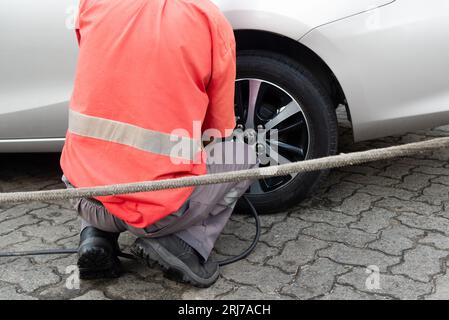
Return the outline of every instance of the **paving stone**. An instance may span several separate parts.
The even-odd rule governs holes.
[[[346,272],[350,269],[335,263],[327,259],[318,259],[313,265],[305,267],[302,269],[297,278],[293,283],[283,288],[282,293],[288,294],[302,300],[309,299],[323,295],[330,291],[337,276]]]
[[[433,151],[429,158],[434,159],[443,163],[446,164],[448,159],[449,159],[449,151],[444,148],[442,149],[440,149]]]
[[[262,215],[260,218],[262,228],[263,227],[267,228],[271,228],[274,224],[279,223],[283,221],[287,218],[287,213],[282,213],[278,214]],[[253,222],[252,217],[250,223],[252,224]]]
[[[276,224],[272,227],[268,233],[261,236],[261,240],[267,244],[271,246],[281,247],[285,242],[296,239],[301,230],[305,228],[309,227],[313,224],[301,220],[292,218],[288,218],[287,221]]]
[[[79,239],[79,235],[77,231],[74,232],[72,231],[73,232],[73,236],[67,236],[67,238],[63,238],[56,241],[55,244],[62,247],[67,248],[75,248],[78,246],[80,238]],[[70,228],[70,230],[74,230],[73,228]]]
[[[437,178],[433,178],[432,181],[437,182],[448,185],[449,181],[444,178],[448,178],[446,177],[441,177],[444,176],[448,176],[449,174],[449,169],[447,168],[439,168],[423,166],[420,166],[412,170],[414,172],[436,176],[437,176]]]
[[[40,222],[39,221],[39,220],[34,218],[34,217],[24,215],[17,218],[15,218],[1,222],[0,223],[0,229],[1,235],[8,235],[12,233],[12,232],[16,232],[23,227],[31,225],[35,225]]]
[[[241,262],[222,268],[222,275],[225,279],[236,282],[243,285],[249,285],[257,288],[264,293],[269,294],[276,294],[278,290],[291,281],[293,276],[286,274],[275,268],[268,266],[256,266],[245,261],[241,261]]]
[[[240,286],[232,283],[228,281],[221,277],[218,280],[214,286],[209,288],[203,289],[193,288],[188,288],[182,295],[182,299],[189,300],[215,300],[219,296],[225,295],[227,293],[236,291]]]
[[[374,202],[380,199],[380,197],[374,196],[369,195],[364,193],[357,193],[352,196],[345,199],[341,206],[336,207],[335,210],[343,212],[349,215],[359,215],[361,212],[369,210],[372,206]]]
[[[31,202],[31,203],[12,205],[8,208],[4,210],[2,210],[2,216],[1,214],[2,221],[4,221],[24,216],[35,210],[48,207],[48,204],[44,204],[36,202]]]
[[[223,232],[223,235],[233,235],[237,237],[245,240],[252,241],[254,237],[255,233],[255,228],[254,223],[251,224],[246,222],[242,222],[236,223],[237,222],[233,222],[228,224]]]
[[[322,257],[328,258],[338,263],[357,266],[368,266],[375,265],[379,267],[381,271],[386,269],[390,266],[399,263],[400,259],[399,257],[395,257],[389,256],[381,252],[376,251],[367,249],[353,248],[340,244],[334,244],[330,248],[319,251],[319,256]]]
[[[157,299],[166,300],[180,299],[182,295],[182,290],[170,290],[165,288],[161,283],[157,283],[149,279],[145,281],[140,281],[132,275],[125,275],[118,279],[113,280],[109,282],[104,291],[106,296],[110,298],[117,299],[121,297],[125,297],[131,300],[153,300]]]
[[[53,271],[50,267],[42,266],[37,267],[33,265],[26,259],[20,259],[16,261],[5,265],[0,268],[0,281],[11,283],[18,283],[25,293],[30,293],[44,286],[56,284],[61,280]]]
[[[33,210],[32,213],[35,217],[43,219],[50,222],[54,225],[59,224],[57,225],[63,224],[76,218],[77,218],[77,214],[75,210],[63,208],[58,205],[51,205],[45,208],[37,210]]]
[[[300,213],[293,213],[290,217],[297,217],[308,222],[317,223],[315,222],[322,223],[326,223],[336,227],[345,227],[351,223],[357,221],[358,218],[354,216],[350,216],[340,212],[325,210],[309,209],[305,209],[300,211]]]
[[[426,140],[427,138],[425,134],[407,133],[401,137],[400,141],[405,144],[406,143],[411,143],[415,142],[422,141]]]
[[[3,249],[7,248],[11,245],[21,243],[26,241],[30,239],[24,235],[23,232],[17,231],[16,232],[8,233],[10,234],[0,236],[0,248]]]
[[[432,183],[436,183],[446,185],[444,186],[449,186],[449,176],[443,176],[439,175],[439,176],[433,179],[432,178]],[[446,170],[446,174],[449,174],[449,169],[444,169]]]
[[[251,245],[251,241],[245,241],[239,240],[236,236],[232,235],[222,235],[217,242],[216,245],[215,249],[219,254],[227,256],[234,256],[238,255],[244,251]]]
[[[447,219],[435,216],[424,216],[413,213],[403,212],[397,219],[401,221],[404,224],[410,227],[414,228],[442,233],[449,235],[449,220]]]
[[[345,200],[345,199],[353,194],[359,189],[363,187],[363,185],[344,181],[344,182],[339,183],[330,187],[328,191],[323,194],[322,196],[332,201],[337,202],[341,202]]]
[[[374,300],[391,300],[391,298],[378,295],[374,294],[370,294],[358,291],[350,287],[337,284],[333,290],[329,293],[318,299],[321,300],[356,300],[360,301],[365,300],[365,301]]]
[[[149,268],[146,264],[122,258],[122,265],[124,270],[131,275],[133,275],[137,278],[142,279],[148,279],[148,281],[153,281],[158,283],[162,283],[165,279],[163,273],[157,268]],[[220,260],[223,257],[219,257]],[[215,254],[214,257],[215,259]]]
[[[368,243],[376,240],[376,235],[371,234],[358,230],[346,228],[339,228],[331,226],[321,223],[317,223],[312,226],[303,230],[302,233],[322,240],[334,242],[339,242],[347,244],[358,247],[363,247]]]
[[[449,219],[449,202],[444,202],[442,206],[442,210],[436,213],[436,215],[444,218]]]
[[[49,244],[43,243],[41,238],[32,238],[31,239],[24,242],[20,242],[9,245],[5,251],[12,252],[32,251],[35,250],[44,250],[49,248]]]
[[[427,174],[413,173],[403,178],[403,182],[397,185],[398,188],[400,188],[413,191],[417,191],[422,190],[430,185],[430,180],[435,176],[431,176]]]
[[[400,274],[405,275],[415,280],[425,282],[429,282],[432,276],[441,272],[441,259],[449,256],[449,252],[447,251],[437,250],[428,246],[419,245],[414,249],[405,253],[404,258],[404,262],[397,266],[395,266],[390,270],[395,274]]]
[[[391,276],[393,275],[379,274],[379,282],[380,288],[376,289],[371,287],[367,287],[367,283],[368,277],[372,276],[372,274],[368,274],[366,268],[355,268],[354,270],[338,278],[337,283],[344,285],[350,285],[360,291],[371,294],[375,294],[397,299],[417,299],[431,292],[431,284],[419,282],[412,280],[403,276],[397,275]]]
[[[270,265],[276,266],[289,273],[296,273],[299,267],[303,266],[311,262],[315,259],[317,251],[321,249],[325,248],[329,245],[323,241],[317,240],[313,238],[305,236],[300,236],[297,240],[288,242],[280,255],[272,258],[266,263]]]
[[[103,292],[102,292],[98,290],[92,290],[83,295],[73,299],[71,300],[111,300],[107,298],[106,298]]]
[[[433,183],[428,187],[423,190],[423,195],[417,198],[418,201],[422,201],[427,202],[433,205],[437,205],[441,206],[443,203],[447,203],[449,198],[449,186],[435,183]]]
[[[396,216],[396,214],[388,210],[383,209],[379,208],[373,208],[372,210],[362,213],[362,218],[357,222],[350,224],[350,228],[359,229],[364,231],[368,233],[377,234],[380,230],[384,229],[390,225],[392,218]]]
[[[423,135],[427,137],[442,137],[446,136],[446,131],[445,133],[444,129],[441,130],[437,128],[433,128],[435,129],[427,130],[419,130],[415,132],[422,135]]]
[[[17,206],[17,204],[1,204],[0,207],[0,212],[6,212],[4,211],[9,210]],[[3,192],[1,188],[1,183],[0,186],[0,191]]]
[[[352,174],[344,178],[345,181],[349,181],[355,183],[366,185],[391,186],[397,184],[401,181],[399,180],[385,177],[377,176],[370,176],[358,174]]]
[[[239,301],[254,300],[282,300],[291,299],[291,298],[275,293],[263,293],[257,288],[253,286],[246,286],[232,283],[222,278],[221,277],[213,287],[204,289],[189,289],[182,295],[182,299],[191,300],[235,300]]]
[[[241,286],[234,291],[219,297],[220,300],[235,300],[239,301],[258,300],[291,300],[292,298],[275,293],[262,293],[256,288],[249,286]]]
[[[446,274],[436,277],[435,282],[436,286],[435,287],[435,292],[426,297],[427,300],[449,300],[449,275],[447,272]]]
[[[35,256],[31,258],[37,267],[41,265],[47,266],[57,270],[58,274],[65,276],[69,267],[76,266],[77,262],[77,257],[76,253],[71,255],[61,255],[39,256]]]
[[[57,284],[52,286],[48,286],[39,290],[39,294],[35,296],[42,300],[62,300],[60,299],[68,300],[75,299],[90,291],[99,291],[104,292],[104,285],[110,280],[85,281],[81,280],[79,284],[79,289],[75,286],[74,279],[68,277],[71,275],[64,275],[62,281]]]
[[[402,158],[396,159],[397,163],[400,163],[408,165],[423,166],[441,168],[445,163],[441,161],[428,159],[420,159],[416,157],[415,158],[409,157],[405,157],[407,158]]]
[[[4,257],[0,259],[0,266],[10,264],[20,259],[19,257]]]
[[[331,201],[326,198],[321,196],[324,191],[322,191],[322,193],[316,193],[312,195],[311,196],[311,197],[304,200],[291,210],[290,216],[296,216],[301,214],[302,210],[310,209],[310,208],[327,210],[330,206],[334,207],[338,205],[336,203]]]
[[[449,125],[444,125],[446,126],[441,126],[436,128],[430,131],[435,131],[433,130],[438,131],[436,130],[441,131],[445,134],[447,132],[449,132]]]
[[[392,210],[395,212],[413,212],[417,213],[421,215],[431,215],[440,211],[441,211],[441,206],[430,205],[422,202],[416,201],[407,201],[401,200],[391,197],[389,197],[376,202],[376,207],[384,208]]]
[[[263,243],[259,243],[256,248],[254,252],[247,258],[247,260],[253,263],[263,264],[272,257],[279,254],[280,250],[280,248],[278,248],[270,247]]]
[[[376,241],[369,244],[368,247],[385,253],[391,255],[401,255],[403,251],[413,248],[415,244],[416,238],[423,236],[425,232],[421,230],[413,229],[399,224],[395,224],[387,229],[382,231],[379,239]]]
[[[445,236],[440,234],[431,233],[433,234],[429,234],[424,238],[420,240],[420,243],[425,244],[432,245],[436,247],[438,249],[445,250],[449,250],[449,236]]]
[[[24,176],[25,179],[20,179],[20,176],[14,177],[19,180],[2,182],[2,187],[5,192],[24,192],[49,189],[57,189],[57,184],[53,181],[49,181],[47,177],[40,177]]]
[[[29,295],[18,293],[16,287],[13,285],[5,285],[0,283],[0,300],[39,300]]]
[[[352,173],[365,175],[369,176],[373,176],[381,172],[379,171],[381,170],[371,167],[366,166],[362,165],[364,166],[353,166],[345,167],[340,169],[341,171],[346,172]]]
[[[334,170],[336,171],[331,171],[331,172],[325,181],[323,181],[322,187],[324,187],[326,189],[330,187],[338,184],[343,183],[342,180],[344,177],[348,175],[348,173],[338,170]]]
[[[119,243],[122,248],[126,248],[130,246],[134,243],[137,238],[135,236],[128,232],[124,232],[126,233],[122,233],[119,238]]]
[[[370,195],[384,197],[390,197],[392,196],[398,198],[402,200],[409,200],[417,195],[416,194],[416,193],[396,187],[388,187],[369,185],[371,186],[366,186],[362,187],[359,191]]]
[[[368,166],[383,170],[385,170],[389,167],[394,166],[392,165],[397,165],[397,162],[393,160],[390,159],[390,160],[381,161],[369,163],[367,164]]]
[[[71,237],[78,235],[78,230],[74,231],[70,230],[70,228],[64,225],[52,225],[46,221],[44,221],[34,225],[21,228],[25,235],[30,236],[38,237],[42,239],[48,243],[54,243],[64,238]],[[51,232],[48,231],[51,230]]]
[[[384,171],[379,173],[378,175],[389,178],[401,179],[407,175],[409,175],[412,170],[412,169],[416,167],[411,165],[406,165],[395,163],[385,168],[385,170]]]

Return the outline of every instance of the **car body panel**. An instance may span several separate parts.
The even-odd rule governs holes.
[[[77,1],[69,0],[3,0],[0,4],[0,23],[1,27],[0,38],[1,47],[0,58],[0,139],[58,138],[64,137],[67,126],[67,103],[72,91],[77,52],[76,37],[70,27],[70,20],[73,16]],[[0,146],[7,149],[13,144],[7,141]]]
[[[341,85],[347,99],[353,124],[354,138],[358,141],[400,133],[407,131],[449,123],[449,0],[435,0],[428,2],[413,0],[399,0],[394,3],[383,7],[317,28],[303,37],[300,41],[320,56],[335,74]]]
[[[312,29],[330,22],[340,19],[393,2],[395,0],[316,0],[312,1],[308,0],[284,0],[280,1],[264,0],[247,0],[243,1],[227,0],[214,0],[213,2],[218,5],[236,30],[257,30],[268,31],[282,35],[297,40]]]
[[[300,38],[312,29],[330,22],[334,21],[388,4],[395,0],[312,0],[283,0],[279,1],[267,0],[247,0],[243,1],[227,0],[213,0],[221,9],[236,30],[255,30],[268,31],[288,37],[295,40]]]

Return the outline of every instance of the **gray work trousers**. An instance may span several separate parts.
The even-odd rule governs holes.
[[[156,238],[171,235],[175,235],[183,240],[192,247],[207,261],[217,240],[231,216],[238,199],[246,192],[252,181],[243,181],[241,182],[197,187],[187,201],[179,210],[145,229],[138,229],[131,226],[109,213],[105,207],[98,201],[94,199],[85,199],[75,200],[73,204],[82,220],[81,230],[89,226],[108,232],[119,233],[128,231],[138,237]],[[216,152],[208,158],[207,170],[209,174],[221,173],[249,169],[257,167],[257,158],[253,148],[245,145],[242,153],[241,143],[231,142],[220,143],[223,148],[219,149],[225,151]],[[63,180],[69,188],[74,188],[64,176]],[[232,153],[234,155],[230,157],[226,156]]]

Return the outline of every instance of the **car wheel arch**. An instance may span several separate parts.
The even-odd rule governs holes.
[[[255,30],[236,30],[235,34],[237,45],[237,51],[257,50],[268,51],[284,55],[300,63],[310,71],[320,82],[328,93],[336,107],[343,104],[346,107],[349,120],[351,120],[349,107],[347,103],[344,91],[337,78],[326,62],[308,47],[295,40],[288,37],[267,31]]]

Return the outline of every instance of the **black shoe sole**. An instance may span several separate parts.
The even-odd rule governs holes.
[[[121,266],[120,261],[117,257],[113,256],[104,249],[100,247],[91,247],[84,250],[80,250],[78,261],[78,266],[80,274],[80,279],[85,280],[107,279],[111,279],[118,278],[122,274],[122,270]]]
[[[189,267],[163,247],[154,239],[146,239],[144,245],[141,239],[138,239],[131,248],[131,252],[142,262],[151,268],[158,266],[164,273],[166,277],[177,282],[186,283],[199,288],[207,288],[213,285],[218,280],[219,274],[219,269],[208,279],[201,278],[192,272]]]

